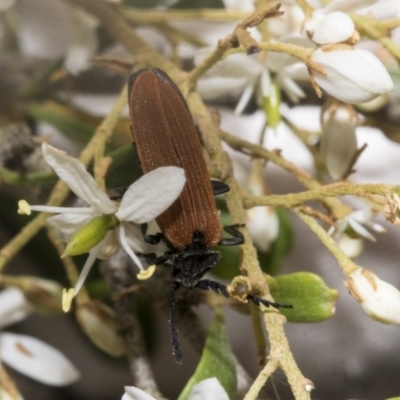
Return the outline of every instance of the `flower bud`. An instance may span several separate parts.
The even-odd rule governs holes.
[[[28,276],[3,276],[1,282],[3,287],[15,287],[21,290],[35,312],[48,316],[61,314],[62,312],[61,306],[62,286],[56,282],[50,280]]]
[[[341,235],[338,242],[338,245],[343,252],[350,258],[353,259],[359,256],[363,250],[364,246],[364,242],[362,238],[357,238],[351,237],[344,232]]]
[[[322,133],[320,151],[330,176],[335,180],[339,180],[345,178],[351,171],[357,152],[356,126],[358,121],[357,115],[351,106],[338,106],[335,104],[323,112],[322,117]]]
[[[18,288],[14,287],[10,287],[0,292],[0,329],[12,324],[20,321],[24,319],[29,316],[32,312],[32,307],[27,301],[23,293]],[[2,281],[4,277],[3,275]]]
[[[366,313],[372,318],[380,322],[388,324],[400,324],[400,292],[392,285],[382,280],[372,271],[359,267],[349,275],[345,283],[346,287],[349,292],[360,304]]]
[[[334,97],[344,102],[354,104],[369,101],[381,94],[389,92],[393,89],[393,84],[392,80],[383,64],[371,52],[361,49],[354,49],[353,47],[345,45],[335,45],[328,48],[320,48],[314,51],[310,59],[324,70],[316,72],[314,69],[311,73],[315,83]]]
[[[95,345],[108,354],[117,357],[125,354],[126,350],[124,341],[119,334],[116,320],[114,312],[111,308],[97,301],[92,301],[90,302],[78,307],[76,313],[77,320],[82,329]]]
[[[343,42],[347,41],[352,38],[355,32],[355,27],[353,22],[351,18],[346,14],[340,11],[336,11],[328,14],[316,23],[315,29],[311,37],[312,41],[320,45],[330,44]]]
[[[268,251],[273,241],[276,239],[279,232],[279,220],[277,215],[275,209],[269,206],[258,206],[246,211],[247,217],[246,225],[248,228],[253,241],[259,250],[266,252]],[[252,170],[247,184],[249,193],[256,196],[266,195],[268,191],[263,176],[264,165],[260,160],[256,160],[253,164]]]

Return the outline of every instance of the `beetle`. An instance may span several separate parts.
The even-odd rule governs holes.
[[[205,273],[217,264],[221,257],[220,252],[211,250],[214,245],[239,245],[244,243],[244,238],[237,225],[225,226],[224,230],[230,234],[232,238],[222,238],[223,229],[220,222],[214,196],[229,191],[229,186],[219,181],[210,181],[200,139],[186,101],[177,86],[164,71],[156,68],[140,69],[131,75],[128,84],[128,97],[132,135],[143,173],[147,173],[161,166],[176,166],[184,169],[186,177],[186,184],[179,198],[164,212],[156,220],[162,233],[147,235],[147,224],[142,224],[142,232],[146,242],[156,244],[161,240],[165,240],[168,250],[158,258],[155,253],[145,254],[138,254],[146,259],[149,264],[166,264],[171,270],[173,284],[171,295],[171,313],[170,324],[173,349],[176,360],[180,364],[182,357],[176,326],[176,292],[180,287],[210,290],[230,297],[225,285],[208,279],[202,279]],[[247,299],[258,305],[262,304],[278,308],[288,306],[266,300],[249,294]]]

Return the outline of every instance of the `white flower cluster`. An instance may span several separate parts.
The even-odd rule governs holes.
[[[393,89],[393,83],[384,66],[371,52],[352,46],[359,41],[359,35],[351,18],[347,13],[359,10],[375,2],[370,0],[351,0],[344,2],[340,0],[333,0],[327,6],[316,9],[305,25],[305,30],[313,42],[320,46],[313,52],[312,60],[322,68],[322,72],[312,71],[312,79],[322,88],[338,100],[352,104],[366,102],[372,100],[381,94],[389,92]]]
[[[352,104],[367,102],[382,94],[390,92],[393,88],[393,83],[386,69],[376,56],[369,51],[353,47],[359,40],[359,35],[351,18],[347,13],[359,10],[377,1],[375,0],[334,0],[324,7],[312,4],[316,9],[310,18],[306,19],[302,9],[295,4],[283,5],[284,15],[278,19],[269,21],[270,40],[299,45],[308,48],[317,47],[313,52],[311,58],[316,68],[307,70],[306,66],[298,60],[284,53],[269,53],[263,62],[242,54],[235,54],[217,63],[198,83],[198,91],[207,100],[237,90],[244,90],[235,111],[241,113],[256,88],[260,88],[258,97],[267,98],[271,92],[271,77],[275,80],[292,101],[297,102],[306,95],[296,82],[310,78],[319,92],[321,88],[336,99]],[[204,49],[199,51],[195,59],[195,64],[200,64],[210,50]],[[257,32],[251,32],[257,39],[261,39]]]

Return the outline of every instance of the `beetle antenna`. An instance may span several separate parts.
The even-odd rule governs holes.
[[[172,288],[171,293],[170,301],[171,306],[170,311],[170,329],[172,345],[176,363],[181,364],[182,362],[182,353],[179,341],[178,332],[176,324],[177,301],[177,297],[176,295],[180,285],[179,283],[175,282]]]

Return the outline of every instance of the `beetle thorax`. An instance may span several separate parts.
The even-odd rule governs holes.
[[[201,232],[195,232],[192,243],[191,243],[181,252],[175,254],[172,265],[172,277],[175,282],[181,283],[184,287],[191,288],[195,287],[200,280],[211,268],[217,264],[221,256],[219,252],[214,251],[210,251],[210,247],[205,242],[205,235]]]

